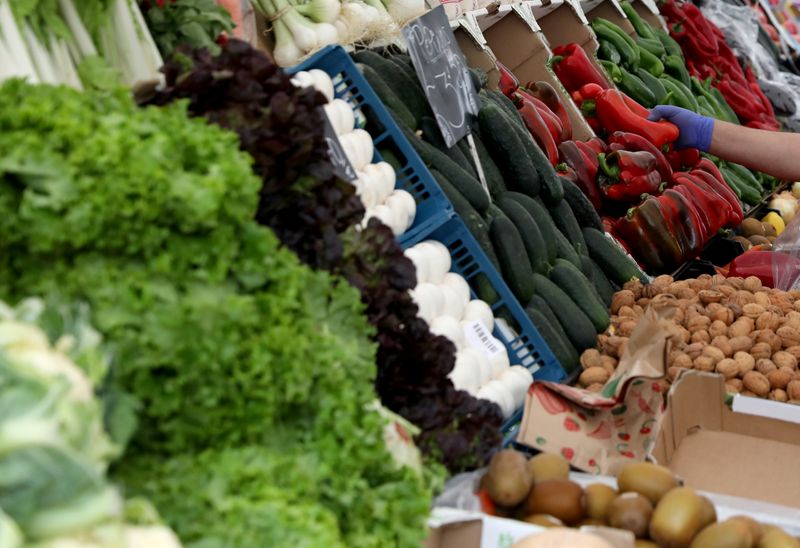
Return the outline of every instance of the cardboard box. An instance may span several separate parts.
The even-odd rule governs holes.
[[[466,20],[461,20],[458,27],[454,29],[454,35],[459,46],[466,59],[468,67],[480,69],[486,73],[488,78],[487,87],[491,89],[497,89],[500,76],[495,64],[495,59],[493,53],[485,45],[481,45],[479,41],[483,39],[479,32],[476,32],[477,27],[472,28]]]
[[[501,17],[494,17],[491,25],[482,24],[486,27],[482,32],[494,56],[517,76],[522,83],[530,81],[545,81],[552,85],[560,94],[572,125],[574,139],[585,140],[592,138],[594,134],[578,108],[553,72],[549,69],[548,62],[553,55],[543,34],[534,30],[531,26],[531,21],[526,21],[515,10],[510,10]],[[477,23],[481,24],[480,16]]]
[[[720,494],[746,498],[800,509],[800,475],[797,470],[800,459],[800,424],[771,417],[743,413],[732,410],[725,403],[725,387],[721,376],[689,370],[674,383],[668,397],[667,413],[662,420],[652,455],[658,463],[668,466],[691,487]],[[747,402],[751,408],[767,410],[774,406],[774,402]]]
[[[491,516],[477,512],[447,508],[434,508],[432,515],[428,522],[430,533],[423,546],[427,548],[485,548],[510,547],[515,542],[531,535],[542,532],[544,528],[520,521]]]

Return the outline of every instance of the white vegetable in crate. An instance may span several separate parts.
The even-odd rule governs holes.
[[[423,250],[426,254],[429,266],[428,276],[430,282],[438,284],[442,283],[444,277],[450,269],[451,265],[451,259],[449,251],[446,246],[439,242],[434,240],[426,240],[416,245]]]
[[[493,380],[478,390],[477,397],[483,399],[496,403],[500,408],[504,418],[510,417],[516,409],[514,403],[513,395],[505,384],[498,380]]]
[[[442,336],[453,342],[457,350],[463,348],[465,345],[465,339],[463,330],[458,320],[449,316],[438,316],[430,323],[430,330],[433,334]]]
[[[395,189],[385,202],[387,206],[394,210],[399,220],[402,220],[402,227],[398,234],[405,232],[413,223],[416,213],[416,203],[410,193],[401,189]]]
[[[488,358],[484,352],[478,349],[470,347],[462,349],[461,352],[472,355],[478,365],[480,376],[480,385],[483,386],[492,380],[491,367]]]
[[[417,276],[417,284],[428,282],[428,266],[427,257],[425,251],[414,246],[405,250],[404,254],[414,265]]]
[[[508,387],[514,398],[515,408],[520,407],[524,402],[526,394],[533,380],[532,376],[528,370],[522,366],[516,365],[506,370],[501,376],[499,380]]]
[[[371,136],[364,129],[355,129],[355,130],[339,137],[342,148],[356,171],[361,171],[372,159],[374,151],[374,147]]]
[[[394,232],[396,232],[395,228],[399,223],[394,211],[385,205],[377,205],[372,210],[372,216],[378,218],[381,222],[389,227]]]
[[[386,172],[380,165],[386,162],[381,162],[377,164],[366,164],[359,172],[359,177],[365,185],[370,186],[374,191],[378,199],[378,203],[383,204],[391,195],[395,185],[395,177],[387,177]],[[395,172],[391,171],[392,175]]]
[[[444,299],[441,291],[439,287],[433,284],[427,283],[418,284],[414,289],[410,291],[412,298],[419,308],[419,316],[430,324],[434,319],[442,314]]]
[[[291,80],[293,84],[297,87],[301,88],[310,87],[314,87],[314,79],[312,75],[307,71],[299,71],[292,76]]]
[[[490,306],[486,302],[479,299],[475,299],[468,302],[465,308],[463,318],[466,321],[480,320],[491,332],[494,328],[494,317]]]
[[[348,103],[342,99],[335,99],[323,107],[328,118],[335,132],[339,136],[353,132],[355,125],[354,112]]]
[[[492,356],[489,361],[493,372],[493,378],[498,378],[510,368],[510,361],[505,347],[502,347],[500,352],[497,353]]]
[[[444,277],[443,282],[442,280],[443,285],[447,286],[454,290],[464,304],[466,309],[466,304],[470,302],[471,294],[469,286],[465,279],[460,274],[452,272],[448,272]]]
[[[365,208],[369,213],[371,215],[365,214],[365,220],[368,220],[369,216],[374,215],[374,208],[382,203],[374,188],[367,184],[362,179],[357,179],[355,183],[356,189],[356,193],[360,198]]]
[[[448,376],[451,380],[456,389],[464,390],[473,395],[477,393],[480,387],[480,373],[479,366],[473,355],[460,352],[457,351],[454,368]]]
[[[308,71],[312,78],[314,87],[324,95],[330,103],[334,98],[333,83],[329,75],[321,69],[312,69]],[[331,25],[325,25],[325,30],[330,31],[326,28]],[[323,26],[321,25],[315,25],[318,28]]]
[[[462,318],[464,309],[466,302],[461,297],[458,292],[448,285],[441,284],[439,287],[443,296],[444,303],[443,310],[443,314],[451,316],[459,321]]]

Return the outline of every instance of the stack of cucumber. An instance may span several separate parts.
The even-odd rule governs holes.
[[[609,326],[608,307],[614,292],[629,279],[642,277],[641,271],[603,232],[601,220],[591,204],[575,184],[559,177],[531,136],[511,101],[499,92],[485,89],[486,76],[472,70],[473,82],[480,95],[482,107],[471,129],[489,193],[481,183],[465,138],[450,150],[446,148],[428,106],[399,97],[396,65],[408,62],[406,76],[415,76],[407,56],[361,52],[354,55],[355,60],[421,157],[463,221],[499,272],[567,373],[579,368],[579,355],[584,349],[595,347],[597,335]],[[489,284],[483,284],[478,277],[471,282],[478,297],[492,304],[498,298]],[[415,77],[413,89],[403,88],[403,95],[423,94]],[[381,151],[385,158],[391,158],[391,151]]]

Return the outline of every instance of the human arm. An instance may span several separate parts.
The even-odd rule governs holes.
[[[681,135],[676,145],[680,148],[696,148],[714,155],[724,160],[743,165],[784,180],[800,180],[800,134],[778,132],[754,129],[708,118],[680,108],[671,106],[657,106],[651,111],[650,120],[666,119],[678,126]]]

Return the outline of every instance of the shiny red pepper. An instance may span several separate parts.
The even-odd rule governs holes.
[[[528,92],[532,93],[535,97],[539,99],[557,116],[561,123],[562,130],[559,142],[572,139],[572,129],[570,119],[559,94],[554,87],[547,82],[543,81],[536,82],[528,82],[526,87]]]
[[[626,216],[622,218],[616,223],[614,232],[622,238],[630,249],[634,257],[645,266],[646,271],[650,273],[664,273],[670,271],[683,262],[683,255],[675,237],[670,231],[661,205],[655,197],[649,197],[637,207],[631,208]]]
[[[675,225],[682,227],[682,239],[685,250],[685,258],[688,259],[698,254],[703,248],[705,241],[700,214],[695,205],[682,194],[675,189],[666,189],[663,194],[658,199],[669,205],[669,209],[673,212]]]
[[[495,61],[496,66],[500,74],[500,79],[498,85],[498,89],[505,95],[510,98],[513,93],[518,89],[520,84],[516,76],[499,61]]]
[[[687,171],[693,169],[699,161],[701,156],[698,149],[682,149],[680,150],[670,150],[665,156],[673,171]]]
[[[754,95],[760,102],[764,108],[767,115],[770,119],[774,119],[775,115],[772,104],[765,95],[758,84],[757,80],[751,68],[749,66],[744,69],[745,76]]]
[[[575,141],[564,141],[558,145],[561,160],[575,171],[577,179],[576,183],[587,197],[597,211],[601,211],[602,201],[597,182],[598,165],[595,153],[589,157],[584,153]]]
[[[598,154],[607,152],[608,148],[607,144],[599,137],[593,137],[585,142],[587,146]]]
[[[724,182],[717,181],[714,176],[706,171],[697,169],[690,172],[690,175],[694,177],[695,184],[715,198],[721,199],[720,206],[720,218],[724,218],[721,228],[738,226],[744,216],[736,211],[741,211],[741,207],[733,194],[735,207],[730,203],[727,196],[723,195],[724,187],[729,188]],[[738,218],[738,222],[733,221]]]
[[[546,155],[553,166],[558,165],[558,151],[556,143],[550,130],[533,103],[525,98],[521,93],[515,92],[513,100],[527,128],[539,146]]]
[[[706,183],[694,175],[684,172],[678,172],[673,176],[677,185],[687,187],[691,192],[698,207],[706,216],[708,220],[708,238],[712,236],[725,225],[731,212],[731,208],[727,201],[718,194]]]
[[[723,78],[719,82],[717,86],[730,106],[742,122],[758,119],[760,114],[764,112],[764,108],[757,99],[753,97],[749,89],[727,78]]]
[[[696,199],[693,193],[694,191],[687,185],[677,184],[670,189],[684,197],[686,203],[690,206],[697,231],[697,234],[702,246],[716,231],[711,231],[710,220],[702,205]]]
[[[660,149],[674,142],[679,137],[679,130],[675,125],[667,121],[652,122],[631,110],[626,101],[623,93],[616,90],[606,90],[595,99],[597,117],[608,132],[620,131],[633,133],[643,136]]]
[[[522,96],[528,102],[532,103],[542,118],[556,143],[560,143],[563,139],[561,137],[563,129],[560,120],[548,107],[545,103],[533,95],[525,88],[520,87],[516,93]]]
[[[651,153],[640,151],[636,152],[622,150],[613,152],[607,156],[603,154],[598,155],[599,166],[612,183],[608,185],[601,185],[602,192],[608,199],[616,201],[638,202],[643,194],[659,194],[662,181],[660,174],[656,169],[656,161]]]
[[[559,46],[552,51],[554,55],[549,62],[556,75],[568,91],[572,92],[577,90],[587,83],[594,83],[604,88],[608,88],[608,83],[580,45],[573,43],[563,46]]]
[[[621,146],[624,150],[649,152],[655,159],[657,168],[663,180],[667,181],[671,180],[672,174],[672,168],[663,153],[649,141],[643,137],[634,133],[618,132],[614,132],[608,138],[608,142],[611,147],[615,145]]]
[[[729,218],[728,226],[735,227],[740,225],[743,219],[743,215],[742,204],[726,181],[716,165],[709,159],[704,157],[698,162],[695,170],[690,173],[697,174],[707,173],[709,177],[700,176],[709,184],[713,187],[715,191],[723,197],[728,202],[731,207],[731,214]]]

